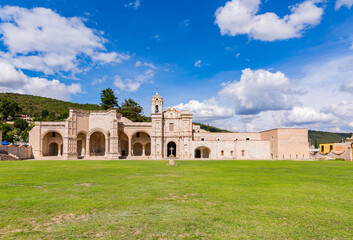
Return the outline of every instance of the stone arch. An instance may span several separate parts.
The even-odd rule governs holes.
[[[63,152],[63,137],[59,132],[55,131],[47,131],[47,132],[43,134],[42,143],[42,155],[45,156],[61,156]]]
[[[85,156],[86,154],[87,146],[86,142],[87,136],[86,132],[82,131],[77,134],[77,152],[78,156]]]
[[[173,156],[176,157],[177,147],[176,143],[174,141],[170,141],[169,143],[168,141],[167,148],[167,157]]]
[[[145,154],[146,156],[150,156],[151,154],[151,143],[150,142],[146,144],[145,145]]]
[[[209,158],[210,156],[211,151],[210,148],[209,148],[205,146],[199,146],[201,147],[197,147],[194,152],[194,158]]]
[[[49,156],[58,156],[59,152],[59,145],[55,142],[53,142],[49,144]]]
[[[129,153],[129,139],[128,135],[124,132],[120,132],[118,133],[119,141],[118,145],[119,151],[119,153],[121,157],[126,157],[132,153]]]
[[[95,129],[91,129],[88,134],[87,138],[90,139],[91,135],[97,132],[98,132],[102,133],[105,137],[106,139],[107,135],[107,131],[106,131],[101,128],[93,128]]]
[[[135,131],[134,134],[131,135],[131,144],[134,157],[135,156],[146,156],[146,146],[149,147],[149,148],[148,151],[150,156],[151,149],[150,151],[151,138],[148,132],[141,130],[143,131]],[[142,145],[137,145],[138,147],[138,149],[142,146],[142,151],[140,155],[140,150],[136,150],[135,152],[135,146],[137,143]],[[136,152],[138,152],[138,155],[136,155]]]
[[[91,133],[89,138],[90,150],[90,155],[93,156],[104,156],[106,151],[105,146],[106,148],[106,138],[105,134],[99,131],[97,131],[92,133]]]
[[[133,155],[136,156],[142,156],[143,152],[143,145],[140,143],[138,142],[134,144],[133,147]]]

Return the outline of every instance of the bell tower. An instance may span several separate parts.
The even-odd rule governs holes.
[[[159,95],[158,91],[157,91],[155,96],[152,97],[151,104],[151,114],[162,114],[163,112],[163,98]]]
[[[156,95],[152,97],[151,104],[151,113],[152,125],[151,146],[151,156],[156,159],[162,159],[163,157],[163,150],[162,152],[163,146],[163,99],[159,94],[157,89]]]

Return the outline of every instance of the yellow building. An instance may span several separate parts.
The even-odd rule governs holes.
[[[325,144],[321,144],[319,145],[320,153],[325,154],[326,154],[332,151],[335,152],[344,152],[345,150],[345,144],[343,143],[329,143]]]

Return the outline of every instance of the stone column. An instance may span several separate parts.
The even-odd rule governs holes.
[[[145,145],[141,145],[143,146],[142,151],[142,156],[145,156]]]
[[[86,138],[86,155],[84,156],[90,156],[90,143],[89,138]]]
[[[106,138],[105,143],[105,156],[108,156],[109,154],[109,138]]]
[[[132,156],[132,145],[131,147],[132,141],[130,137],[128,141],[129,142],[128,147],[128,152],[127,156]]]

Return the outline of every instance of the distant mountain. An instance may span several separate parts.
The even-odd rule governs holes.
[[[327,143],[337,143],[341,142],[347,138],[350,138],[352,135],[352,133],[334,133],[330,132],[318,131],[309,130],[309,142],[311,139],[311,144],[314,145],[315,141],[316,140],[318,144]]]

